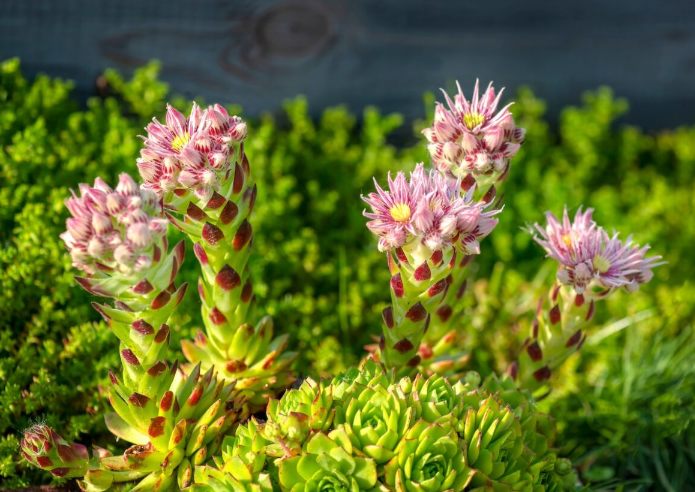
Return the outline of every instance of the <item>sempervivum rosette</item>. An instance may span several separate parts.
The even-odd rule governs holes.
[[[270,397],[291,384],[292,378],[288,369],[296,354],[284,352],[288,336],[273,337],[273,323],[268,317],[258,321],[253,312],[254,298],[247,263],[251,250],[252,228],[249,219],[256,197],[256,187],[250,183],[250,166],[242,145],[247,133],[246,125],[238,116],[230,116],[221,105],[213,105],[204,110],[194,105],[188,117],[169,106],[164,124],[154,120],[146,129],[145,146],[137,163],[144,181],[143,188],[156,192],[162,199],[171,222],[190,237],[202,269],[199,286],[205,330],[192,341],[183,341],[183,351],[190,363],[201,363],[204,369],[213,367],[226,379],[236,381],[237,389],[242,390],[256,410],[262,408]]]
[[[330,429],[333,422],[335,411],[333,404],[332,388],[323,381],[317,382],[308,377],[298,389],[290,389],[278,400],[270,399],[266,411],[268,420],[263,430],[264,437],[275,444],[266,448],[266,453],[273,456],[284,456],[291,455],[297,452],[305,442],[311,431],[326,431]]]
[[[551,288],[547,299],[540,299],[531,330],[531,334],[524,344],[519,359],[510,366],[510,375],[518,381],[519,386],[533,390],[543,386],[559,366],[573,353],[582,347],[595,310],[595,302],[606,298],[618,289],[633,292],[653,278],[652,269],[662,264],[660,256],[646,257],[649,246],[641,247],[633,242],[631,235],[625,240],[620,239],[618,233],[610,235],[592,219],[593,209],[582,212],[581,206],[571,221],[566,207],[561,221],[548,211],[546,227],[535,224],[537,235],[533,237],[544,249],[548,256],[558,262],[557,283]]]
[[[348,437],[343,428],[332,430],[329,434],[317,433],[307,442],[301,455],[282,460],[279,465],[279,482],[283,491],[302,492],[323,492],[327,491],[342,492],[354,492],[371,490],[377,485],[377,472],[375,463],[372,459],[363,457],[356,454]]]
[[[498,222],[494,217],[498,210],[486,211],[486,204],[473,201],[472,191],[461,197],[458,184],[447,180],[435,171],[427,173],[420,163],[407,181],[403,172],[388,181],[388,192],[376,184],[377,192],[363,198],[373,210],[363,213],[370,220],[366,226],[379,238],[378,248],[386,253],[391,274],[392,304],[383,311],[384,328],[379,347],[379,357],[387,366],[396,368],[399,374],[413,373],[421,360],[418,350],[431,318],[445,295],[451,279],[450,274],[456,263],[457,252],[462,255],[479,254],[479,240],[488,235]]]

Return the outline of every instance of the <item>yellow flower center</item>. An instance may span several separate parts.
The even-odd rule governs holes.
[[[564,246],[570,247],[571,243],[571,236],[568,234],[562,236],[562,242],[566,245]]]
[[[405,222],[409,220],[411,215],[411,211],[409,205],[402,203],[398,203],[389,209],[390,214],[395,221],[401,222]]]
[[[174,139],[171,144],[173,149],[178,152],[180,152],[184,146],[184,145],[190,141],[190,136],[188,132],[187,131],[182,135],[177,135]]]
[[[464,114],[464,122],[468,129],[472,129],[484,122],[484,116],[480,114],[476,113],[471,113],[469,114]]]
[[[598,272],[603,273],[607,272],[611,266],[610,262],[606,258],[601,255],[597,255],[597,256],[593,258],[592,262],[593,266]]]

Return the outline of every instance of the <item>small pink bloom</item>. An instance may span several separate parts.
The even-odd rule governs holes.
[[[79,185],[80,197],[75,194],[65,202],[73,217],[66,220],[67,231],[60,235],[71,255],[74,266],[90,274],[97,274],[96,262],[127,274],[140,270],[146,265],[151,265],[154,252],[153,246],[161,241],[166,234],[168,222],[164,216],[161,202],[153,192],[145,189],[140,189],[132,178],[126,174],[121,174],[116,188],[112,189],[98,178],[93,187],[83,184]],[[172,118],[177,121],[175,114]]]
[[[208,200],[226,178],[231,164],[230,160],[234,153],[233,143],[246,139],[247,130],[246,125],[238,116],[230,116],[222,106],[217,104],[204,110],[194,104],[188,119],[174,108],[169,105],[164,125],[155,119],[146,127],[147,135],[144,139],[145,145],[137,164],[144,181],[143,188],[151,190],[161,196],[167,192],[180,188],[190,189],[203,201]]]
[[[422,132],[430,143],[428,147],[435,168],[457,177],[470,173],[476,176],[493,172],[503,173],[510,161],[516,154],[524,140],[525,130],[516,127],[508,105],[497,111],[502,92],[496,93],[491,83],[483,94],[479,95],[479,84],[477,80],[471,100],[466,99],[460,86],[453,102],[444,91],[448,109],[442,104],[437,104],[433,125]]]
[[[570,221],[566,206],[561,223],[551,212],[546,212],[547,222],[545,229],[535,223],[536,229],[540,236],[533,237],[546,251],[548,256],[553,258],[561,264],[556,278],[563,284],[573,286],[578,294],[586,293],[589,287],[593,286],[608,290],[623,287],[629,290],[635,290],[639,285],[650,280],[652,275],[651,269],[663,263],[656,263],[661,257],[644,258],[649,246],[641,247],[633,244],[631,237],[624,242],[619,239],[617,233],[611,237],[592,220],[593,209],[588,209],[585,213],[579,208],[573,221]]]
[[[395,179],[388,178],[389,190],[385,191],[375,182],[377,193],[371,193],[362,199],[372,207],[372,212],[364,212],[365,216],[372,220],[366,225],[379,239],[379,250],[384,251],[410,244],[414,241],[419,241],[432,251],[446,249],[458,244],[468,253],[473,254],[479,252],[479,248],[470,248],[465,245],[488,234],[498,222],[490,217],[500,212],[497,210],[485,212],[487,205],[473,202],[473,186],[465,196],[459,196],[459,182],[446,179],[440,173],[433,171],[425,172],[423,164],[419,164],[407,180],[404,173],[398,173]],[[468,242],[457,243],[460,237],[466,238]]]

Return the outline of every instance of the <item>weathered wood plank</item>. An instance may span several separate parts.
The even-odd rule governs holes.
[[[81,95],[93,93],[95,77],[109,66],[127,72],[155,57],[163,62],[163,76],[175,92],[242,104],[247,114],[276,110],[285,98],[306,93],[316,111],[327,105],[345,103],[358,112],[368,103],[415,118],[422,114],[421,94],[457,79],[470,88],[474,78],[491,79],[511,90],[526,83],[550,103],[551,113],[567,103],[576,103],[584,90],[607,84],[631,101],[632,110],[628,120],[652,128],[694,122],[695,106],[695,2],[684,0],[568,0],[564,2],[495,0],[483,2],[440,0],[331,0],[167,0],[0,0],[0,57],[20,56],[28,74],[44,73],[74,79]]]

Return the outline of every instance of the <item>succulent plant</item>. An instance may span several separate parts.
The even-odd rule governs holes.
[[[238,420],[246,417],[243,401],[234,395],[234,384],[219,380],[211,369],[201,376],[199,364],[187,377],[175,364],[170,368],[163,364],[158,367],[153,386],[158,388],[153,399],[140,394],[126,392],[118,379],[114,377],[110,400],[115,412],[106,416],[107,426],[115,436],[133,444],[122,456],[101,456],[99,462],[100,468],[116,472],[135,471],[143,477],[134,490],[168,490],[173,487],[184,488],[193,482],[193,467],[204,463],[217,453],[225,434]],[[85,478],[87,490],[103,490],[99,483],[93,483],[88,474]]]
[[[199,287],[206,333],[201,333],[192,341],[183,341],[183,353],[192,364],[201,363],[204,369],[214,367],[222,377],[236,382],[236,388],[244,393],[255,410],[262,408],[271,397],[294,381],[288,369],[296,355],[286,351],[288,336],[273,337],[273,324],[270,318],[255,319],[254,308],[255,300],[247,266],[253,236],[249,216],[254,207],[257,190],[250,182],[250,168],[243,144],[247,132],[245,123],[236,116],[230,116],[220,104],[202,110],[195,104],[188,118],[172,107],[168,107],[165,125],[155,120],[146,129],[145,147],[138,162],[145,188],[156,192],[163,200],[169,220],[192,240],[202,271]]]
[[[618,289],[633,292],[653,278],[652,269],[662,264],[660,256],[646,257],[649,246],[640,247],[633,242],[631,236],[624,241],[619,239],[617,232],[612,237],[592,219],[593,209],[584,210],[580,207],[571,221],[566,207],[561,221],[548,211],[546,227],[534,224],[539,235],[534,238],[558,264],[557,282],[550,290],[548,297],[549,303],[542,297],[539,302],[531,333],[524,343],[519,358],[509,367],[509,373],[522,387],[534,390],[543,386],[551,376],[569,356],[580,349],[587,336],[595,310],[595,303],[609,296]]]
[[[302,455],[282,460],[279,465],[279,482],[283,491],[304,492],[333,491],[338,492],[354,492],[373,489],[377,483],[377,469],[373,459],[355,456],[353,447],[344,429],[340,428],[332,431],[327,434],[317,433],[306,443]]]
[[[22,453],[26,460],[36,466],[50,472],[53,476],[61,478],[68,478],[83,477],[88,470],[89,456],[86,447],[82,445],[66,441],[51,428],[43,424],[36,424],[25,431],[21,444]]]
[[[415,408],[409,406],[409,402],[402,390],[396,385],[391,386],[372,383],[365,386],[359,385],[336,408],[335,427],[342,426],[355,449],[372,459],[380,465],[391,459],[394,455],[394,451],[412,425],[415,419]]]
[[[298,389],[290,389],[278,400],[270,400],[266,412],[268,420],[264,427],[263,432],[264,437],[278,444],[267,447],[266,452],[272,456],[285,456],[292,455],[298,451],[305,442],[311,431],[329,431],[333,422],[335,411],[333,404],[332,388],[323,381],[319,383],[307,377]]]
[[[363,213],[370,221],[366,226],[379,238],[378,249],[386,252],[391,278],[391,305],[383,310],[384,329],[379,345],[379,359],[388,366],[396,368],[400,376],[414,373],[422,359],[418,353],[422,339],[427,331],[433,314],[445,295],[451,280],[450,274],[456,263],[457,250],[464,255],[480,253],[479,240],[489,234],[498,222],[494,217],[499,210],[485,211],[486,205],[473,201],[473,190],[461,196],[458,182],[448,181],[434,170],[428,174],[420,163],[407,181],[404,173],[399,173],[394,180],[389,177],[389,190],[385,191],[375,184],[378,193],[372,193],[362,199],[370,205],[372,211]]]
[[[440,103],[436,106],[433,124],[422,132],[429,142],[428,148],[433,166],[440,171],[445,178],[459,183],[463,193],[472,192],[475,200],[490,204],[495,200],[500,188],[510,171],[511,161],[525,140],[525,130],[517,126],[509,109],[513,102],[496,112],[504,88],[497,94],[491,82],[484,93],[480,94],[477,80],[472,98],[467,100],[458,84],[458,93],[453,100],[442,90],[449,108]],[[452,377],[461,373],[471,355],[462,347],[459,322],[462,315],[463,305],[459,302],[466,291],[472,256],[464,256],[458,260],[451,272],[450,285],[431,322],[420,349],[421,362],[420,370],[429,374],[435,373]],[[501,197],[491,208],[500,208]]]

